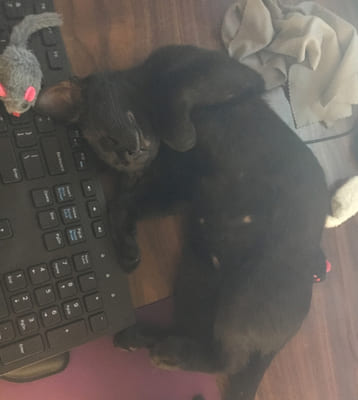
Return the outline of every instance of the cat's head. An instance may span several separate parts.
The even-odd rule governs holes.
[[[132,173],[141,172],[155,157],[159,147],[159,140],[155,135],[144,110],[145,102],[151,99],[141,99],[135,88],[118,73],[104,73],[102,74],[95,74],[83,79],[76,79],[61,82],[55,86],[46,89],[41,92],[36,105],[37,110],[58,120],[71,123],[76,122],[81,128],[84,136],[101,159],[117,170]]]

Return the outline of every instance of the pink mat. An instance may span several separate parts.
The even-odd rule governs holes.
[[[71,352],[71,360],[66,370],[61,373],[33,382],[20,384],[12,383],[0,380],[0,400],[190,400],[193,395],[200,393],[208,400],[220,400],[220,395],[216,386],[215,377],[205,374],[176,371],[166,371],[158,369],[152,366],[146,350],[129,353],[113,347],[112,342],[112,337],[105,337],[77,348]],[[145,307],[137,311],[138,319],[159,322],[167,321],[171,306],[170,301],[165,300]]]

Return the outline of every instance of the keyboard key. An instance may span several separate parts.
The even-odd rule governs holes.
[[[60,282],[57,285],[57,286],[61,299],[72,297],[77,293],[76,287],[74,281],[71,279],[66,281]]]
[[[9,364],[13,362],[21,360],[33,355],[44,351],[43,343],[40,334],[36,336],[28,339],[24,339],[23,341],[17,343],[11,344],[0,349],[0,358],[1,362],[5,365]]]
[[[107,328],[108,324],[107,318],[105,314],[104,313],[100,313],[89,318],[90,325],[93,332],[97,333],[98,332],[104,331]]]
[[[48,233],[43,236],[46,249],[49,251],[52,251],[61,248],[65,246],[64,239],[62,232],[58,231]]]
[[[58,49],[50,49],[52,50],[47,50],[47,57],[50,68],[54,70],[59,70],[63,68],[64,64],[64,58],[61,51]]]
[[[6,274],[5,277],[5,282],[7,287],[9,291],[14,291],[25,288],[27,285],[24,273],[20,270],[14,272]]]
[[[10,121],[13,125],[20,125],[27,124],[32,120],[32,116],[31,112],[25,112],[19,116],[9,115]]]
[[[104,227],[104,223],[101,221],[97,221],[92,224],[92,226],[93,232],[96,238],[100,238],[105,236],[106,234],[105,228]]]
[[[22,180],[22,177],[16,159],[11,141],[8,137],[4,136],[0,136],[0,173],[2,180],[4,184],[18,182]]]
[[[34,150],[33,151],[29,151],[21,153],[21,157],[26,176],[28,180],[39,178],[44,176],[44,172],[39,152]]]
[[[72,185],[70,184],[63,184],[65,185],[60,185],[55,188],[55,192],[56,198],[59,203],[61,203],[73,200],[74,198],[72,187]]]
[[[47,333],[47,337],[49,344],[51,348],[55,348],[62,349],[70,346],[72,347],[76,344],[82,343],[86,339],[87,333],[87,329],[84,321],[80,320],[70,324],[51,330]]]
[[[46,0],[35,0],[35,11],[37,14],[45,12],[54,11],[53,7],[50,1]]]
[[[33,266],[29,268],[29,274],[31,283],[35,285],[43,283],[48,281],[50,278],[47,266],[46,264],[38,264],[40,265]]]
[[[5,299],[3,290],[2,289],[0,285],[0,320],[4,318],[8,315],[8,311]]]
[[[53,204],[52,194],[51,193],[49,189],[36,189],[38,190],[34,190],[31,192],[34,205],[38,208],[43,207],[45,207]]]
[[[26,9],[25,8],[25,1],[23,0],[9,0],[5,1],[4,6],[6,16],[10,19],[15,19],[24,17]]]
[[[79,171],[83,171],[88,169],[88,157],[86,153],[82,151],[81,152],[77,152],[73,153],[74,160],[76,169]]]
[[[46,229],[53,228],[59,225],[57,214],[55,210],[49,210],[47,211],[39,212],[38,214],[38,218],[39,224],[42,229]]]
[[[81,134],[81,133],[80,129],[74,126],[70,126],[72,127],[69,127],[68,132],[69,142],[72,149],[76,149],[82,146],[84,142],[84,140]]]
[[[90,274],[83,275],[78,278],[80,287],[83,292],[89,291],[93,290],[97,288],[97,284],[95,274],[93,273],[88,273]]]
[[[95,311],[102,308],[103,307],[103,303],[101,295],[99,293],[95,293],[84,297],[85,306],[87,311],[90,312]]]
[[[41,30],[41,35],[42,41],[45,46],[49,46],[56,45],[59,39],[59,33],[58,28],[49,27]]]
[[[31,299],[30,294],[26,292],[15,296],[11,297],[11,302],[14,312],[18,313],[21,312],[32,309],[32,303]]]
[[[80,272],[88,269],[92,267],[91,260],[91,259],[88,252],[82,252],[84,253],[80,253],[73,256],[73,259],[76,271]]]
[[[36,314],[31,314],[24,317],[20,318],[17,319],[17,325],[21,335],[24,335],[35,332],[39,329],[39,327]]]
[[[45,286],[35,290],[35,295],[37,303],[41,306],[47,305],[53,303],[56,299],[54,291],[52,286],[50,285],[46,285],[48,286]]]
[[[68,258],[64,258],[60,259],[53,261],[51,265],[52,265],[53,275],[54,273],[55,278],[59,278],[60,277],[65,276],[71,273],[71,267]]]
[[[41,310],[41,315],[42,321],[45,327],[53,326],[53,325],[57,324],[62,320],[58,306],[54,306],[49,308],[42,311]]]
[[[89,201],[87,204],[88,212],[90,217],[92,218],[99,217],[101,214],[101,210],[98,201],[94,201],[96,200],[92,201]]]
[[[77,226],[75,227],[66,229],[66,231],[68,242],[70,245],[74,245],[85,241],[85,237],[84,234],[83,229],[81,226]]]
[[[79,299],[75,299],[75,300],[70,301],[63,304],[63,309],[66,319],[70,319],[75,318],[79,316],[83,313],[81,305]]]
[[[8,322],[2,323],[0,325],[0,344],[1,344],[14,338],[15,336],[15,334],[13,326],[11,322],[9,320]]]
[[[4,51],[8,44],[10,35],[9,34],[8,29],[7,31],[6,27],[0,27],[0,53],[2,53]],[[2,128],[4,128],[4,125],[1,129],[1,122],[0,120],[0,133]],[[5,130],[6,132],[7,128],[7,126]],[[0,119],[1,120],[1,116]]]
[[[78,221],[80,218],[78,211],[77,206],[69,206],[61,208],[60,213],[61,211],[61,217],[64,224],[70,224]]]
[[[50,175],[56,175],[65,174],[66,170],[64,165],[63,154],[62,150],[61,150],[58,138],[53,136],[42,138],[41,142],[43,151],[45,158],[46,163]]]
[[[36,115],[35,118],[35,124],[37,128],[40,133],[45,133],[54,131],[55,127],[54,126],[53,120],[48,116]]]
[[[0,133],[8,132],[7,131],[8,129],[4,116],[0,114]],[[1,43],[2,37],[1,35],[1,31],[0,33],[0,45]]]
[[[13,236],[13,234],[9,220],[5,219],[1,219],[3,220],[0,220],[0,240],[7,239]]]
[[[85,180],[81,182],[81,184],[84,196],[86,197],[90,197],[95,195],[96,193],[94,182],[90,180]]]
[[[35,285],[40,284],[46,282],[50,279],[49,272],[46,264],[38,264],[40,265],[33,266],[29,268],[29,274],[31,283]]]
[[[15,137],[16,145],[21,148],[36,146],[37,140],[36,136],[33,130],[29,129],[16,129],[14,133]]]

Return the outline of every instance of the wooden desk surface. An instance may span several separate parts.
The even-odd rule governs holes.
[[[315,286],[311,310],[301,330],[277,357],[266,374],[258,392],[257,400],[358,400],[358,247],[355,242],[358,235],[358,217],[354,219],[341,228],[325,232],[323,241],[326,254],[333,265],[333,271],[325,283]],[[83,76],[97,70],[128,67],[142,60],[156,47],[167,44],[193,44],[210,48],[220,48],[220,27],[223,15],[232,0],[55,0],[57,10],[62,13],[65,21],[62,31],[74,74]],[[180,251],[180,222],[179,218],[171,218],[149,221],[139,224],[139,235],[143,259],[141,266],[131,277],[130,282],[135,305],[140,306],[168,296],[171,292],[176,260]],[[313,148],[323,165],[330,183],[339,178],[351,176],[357,172],[357,166],[350,149],[351,137],[346,137],[332,142],[316,144]],[[325,5],[358,27],[358,7],[355,0],[319,0],[321,4]]]

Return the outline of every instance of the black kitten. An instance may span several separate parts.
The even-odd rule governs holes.
[[[320,249],[321,234],[328,209],[328,194],[323,173],[313,154],[258,96],[264,86],[256,74],[222,54],[191,47],[173,47],[162,49],[150,56],[142,65],[127,71],[94,75],[78,82],[65,83],[42,94],[38,103],[47,113],[79,121],[87,138],[101,157],[119,171],[118,198],[111,206],[113,231],[122,266],[129,271],[139,263],[139,251],[135,241],[135,221],[144,216],[174,209],[178,203],[186,204],[187,216],[185,241],[175,289],[175,328],[170,332],[154,332],[146,328],[134,327],[116,336],[116,344],[126,348],[147,346],[155,363],[160,367],[226,373],[231,377],[227,399],[253,400],[259,383],[274,356],[298,330],[309,309],[312,290],[313,273],[326,263]]]

